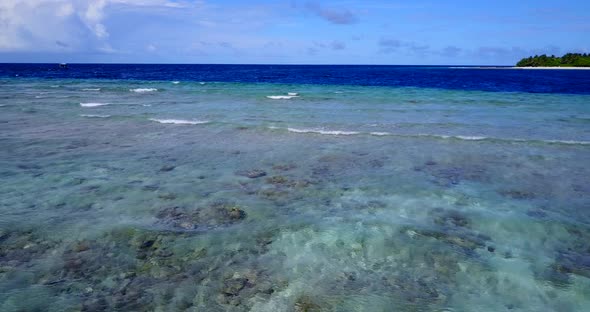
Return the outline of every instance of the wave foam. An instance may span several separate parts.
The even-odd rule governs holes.
[[[489,137],[481,136],[475,136],[453,135],[448,135],[426,134],[417,134],[415,135],[400,135],[398,136],[417,137],[428,137],[438,139],[446,139],[444,140],[451,139],[467,141],[474,141],[489,140],[510,141],[525,142],[529,140],[511,139],[506,139]]]
[[[179,81],[172,81],[172,84],[178,84],[181,82]]]
[[[83,107],[97,107],[102,106],[109,105],[109,103],[105,103],[91,102],[89,103],[80,103],[80,106]]]
[[[92,118],[107,118],[112,116],[110,115],[102,115],[86,114],[82,114],[79,116],[83,117]]]
[[[481,140],[492,139],[494,138],[491,138],[483,136],[468,136],[458,135],[454,136],[446,135],[431,135],[429,136],[439,137],[445,139],[454,139],[467,140],[476,141]]]
[[[500,138],[481,136],[449,135],[425,134],[398,134],[387,132],[370,132],[348,131],[327,130],[315,128],[283,128],[271,126],[269,129],[278,130],[287,130],[288,132],[305,134],[306,133],[328,135],[361,135],[384,136],[403,137],[407,138],[418,137],[449,140],[474,141],[489,141],[515,143],[530,143],[553,144],[576,145],[590,145],[590,141],[568,140],[553,140],[531,139],[509,138]]]
[[[286,100],[298,97],[297,95],[272,95],[270,96],[266,96],[267,98],[275,100]]]
[[[352,131],[341,131],[333,130],[313,129],[308,129],[304,128],[304,129],[291,128],[287,128],[287,131],[297,133],[311,133],[327,135],[355,135],[360,134],[360,132]]]
[[[371,132],[368,134],[375,136],[387,136],[392,135],[391,133],[387,132]]]
[[[452,139],[468,141],[480,141],[484,140],[495,141],[511,142],[524,143],[531,143],[554,144],[577,145],[590,145],[590,141],[566,140],[532,139],[510,138],[500,138],[480,136],[469,136],[457,135],[453,136],[449,135],[439,135],[421,134],[416,136],[426,137],[430,137],[444,139]]]
[[[155,88],[136,88],[134,89],[129,89],[129,91],[139,93],[154,92],[159,90]]]
[[[209,123],[209,121],[191,120],[171,119],[162,119],[150,118],[149,120],[164,124],[172,124],[191,125],[204,124]]]
[[[83,88],[82,91],[99,91],[102,89],[100,88]]]
[[[590,141],[586,141],[568,140],[547,140],[543,142],[546,142],[552,144],[559,144],[576,145],[590,145]]]

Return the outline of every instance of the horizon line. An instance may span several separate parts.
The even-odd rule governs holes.
[[[128,63],[110,62],[106,63],[84,62],[5,62],[0,62],[0,65],[11,64],[62,64],[95,65],[229,65],[252,66],[388,66],[411,67],[515,67],[515,65],[476,65],[454,64],[445,64],[441,65],[429,64],[412,64],[408,65],[400,64],[342,64],[344,63],[334,64],[325,63],[319,64],[293,63]]]

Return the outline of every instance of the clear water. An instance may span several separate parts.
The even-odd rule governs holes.
[[[0,86],[0,311],[177,311],[588,311],[590,300],[590,94],[502,92],[414,87],[180,81],[176,84],[169,80],[30,79],[4,78]],[[291,91],[299,94],[288,99],[271,99],[266,96],[287,96]]]

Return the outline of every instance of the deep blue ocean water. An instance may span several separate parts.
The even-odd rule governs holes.
[[[117,64],[70,64],[68,69],[62,69],[56,64],[0,64],[0,77],[46,78],[57,79],[99,79],[170,80],[222,82],[304,84],[409,87],[508,92],[557,93],[590,94],[590,75],[588,71],[568,70],[511,70],[508,66],[502,70],[473,67],[425,66],[386,66],[338,65],[199,65]]]
[[[0,311],[507,311],[590,311],[590,71],[378,66],[135,65],[71,65],[61,70],[56,64],[0,64]]]

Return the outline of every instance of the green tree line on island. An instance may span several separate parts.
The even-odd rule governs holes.
[[[545,55],[537,55],[520,60],[516,65],[518,67],[590,67],[590,54],[584,53],[585,54],[577,53],[568,53],[561,57],[557,57],[553,55],[549,56]]]

